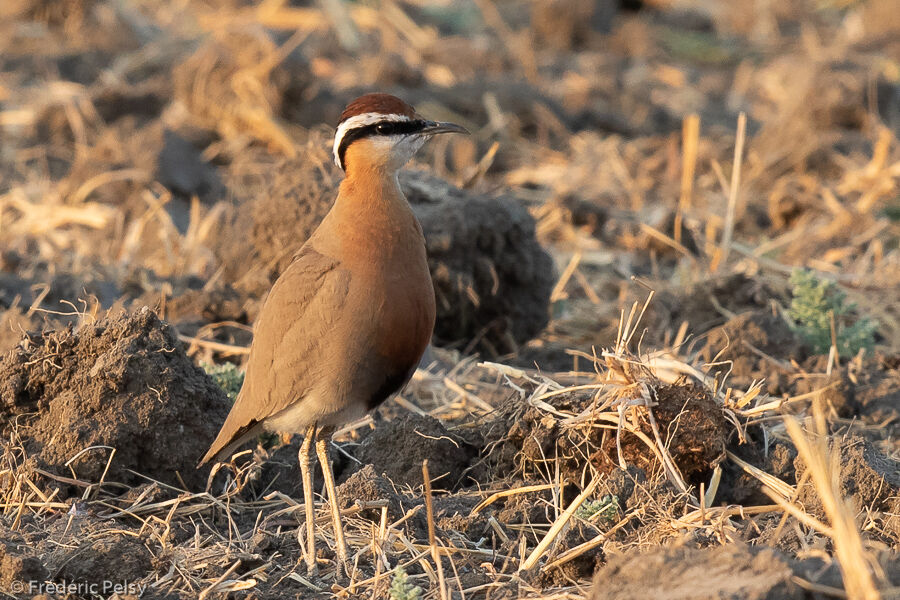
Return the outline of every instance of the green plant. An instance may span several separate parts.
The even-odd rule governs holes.
[[[599,513],[600,515],[599,520],[603,522],[611,522],[615,520],[619,511],[619,506],[617,497],[611,494],[607,494],[596,500],[589,500],[584,502],[575,512],[575,516],[582,519],[588,519]]]
[[[234,402],[242,386],[244,375],[234,363],[226,362],[218,365],[201,361],[200,365],[204,370],[225,392],[230,400]]]
[[[408,576],[406,572],[402,567],[398,567],[392,580],[389,592],[391,600],[420,600],[423,591],[421,587],[411,584],[408,580]]]
[[[832,328],[831,323],[833,318],[838,352],[844,356],[853,356],[862,348],[871,349],[874,343],[874,333],[878,324],[870,319],[856,314],[856,305],[846,301],[846,294],[838,288],[834,282],[820,279],[810,271],[803,269],[797,269],[791,274],[792,294],[793,298],[788,313],[793,322],[792,328],[818,353],[827,353],[832,345]]]

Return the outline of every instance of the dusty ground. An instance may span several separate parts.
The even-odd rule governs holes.
[[[346,3],[338,14],[300,1],[11,0],[0,3],[0,593],[10,597],[97,598],[416,598],[530,598],[891,598],[900,586],[900,16],[891,0],[768,3],[553,1]],[[303,523],[296,440],[266,436],[215,474],[194,468],[226,415],[230,400],[203,368],[243,362],[266,290],[329,207],[342,174],[329,160],[331,126],[348,99],[375,89],[399,94],[427,115],[464,124],[473,136],[433,141],[400,180],[426,232],[439,316],[433,347],[407,389],[368,418],[339,432],[332,451],[353,565],[349,578],[334,580],[333,534],[325,503],[317,502],[320,576],[307,579],[297,534]],[[809,269],[818,283],[801,288],[797,267]],[[433,494],[425,494],[422,465],[427,459]]]

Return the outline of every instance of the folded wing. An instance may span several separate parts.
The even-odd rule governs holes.
[[[305,246],[275,283],[254,326],[254,337],[243,386],[219,434],[200,464],[225,457],[242,444],[260,433],[265,419],[302,400],[327,368],[328,358],[324,352],[330,333],[334,330],[347,298],[350,277],[348,272],[340,268],[340,263]]]

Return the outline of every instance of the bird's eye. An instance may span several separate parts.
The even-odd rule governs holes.
[[[381,123],[376,126],[376,133],[383,135],[390,135],[393,131],[394,127],[392,123]]]

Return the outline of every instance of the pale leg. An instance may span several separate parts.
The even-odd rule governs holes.
[[[305,508],[307,541],[304,559],[307,565],[307,571],[309,575],[314,575],[317,571],[315,548],[315,516],[314,512],[311,455],[312,444],[316,436],[316,423],[307,428],[304,439],[299,450],[299,464],[301,472]]]
[[[334,432],[334,427],[324,427],[316,441],[316,452],[323,471],[328,498],[332,513],[336,546],[338,575],[341,571],[348,572],[348,557],[337,498],[335,485],[328,454],[328,445]]]

